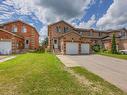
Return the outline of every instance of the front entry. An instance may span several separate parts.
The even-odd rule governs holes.
[[[29,40],[27,38],[25,41],[25,49],[28,49],[29,47]]]
[[[56,39],[54,39],[54,49],[58,49],[58,40]]]

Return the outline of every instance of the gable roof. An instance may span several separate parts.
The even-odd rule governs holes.
[[[24,39],[24,37],[18,35],[11,32],[6,31],[8,30],[0,29],[0,31],[5,32],[12,35],[17,37],[20,38]]]
[[[39,32],[38,34],[37,29],[33,26],[21,20],[17,20],[13,21],[7,22],[0,24],[0,26],[4,26],[4,25],[12,23],[20,22],[29,26],[33,28],[37,33],[39,36]]]
[[[77,35],[81,37],[82,36],[78,33],[74,31],[70,31],[72,32],[68,32],[64,34],[61,36],[59,37],[63,37],[71,33],[75,33]]]
[[[48,25],[51,26],[55,25],[59,23],[64,23],[73,28],[75,28],[73,26],[63,20],[57,22],[56,23],[50,24]]]

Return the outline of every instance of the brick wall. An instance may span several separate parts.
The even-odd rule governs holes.
[[[14,35],[1,30],[0,31],[0,38],[1,42],[3,40],[8,40],[12,42],[12,52],[15,53],[18,51],[16,50],[22,50],[24,47],[24,39]]]
[[[17,28],[17,32],[14,33],[18,35],[25,37],[23,38],[25,39],[29,39],[30,44],[29,45],[30,50],[31,49],[35,49],[39,48],[39,35],[35,28],[34,28],[31,26],[21,21],[15,21],[17,22],[12,22],[4,24],[4,25],[3,29],[8,30],[6,31],[12,32],[12,31],[14,24]],[[23,32],[22,30],[23,26],[25,26],[27,31],[28,32]]]

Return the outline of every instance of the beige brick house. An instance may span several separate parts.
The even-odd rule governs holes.
[[[113,32],[115,32],[117,36],[117,44],[121,46],[117,47],[120,49],[127,49],[127,37],[125,37],[121,39],[120,37],[121,37],[120,33],[122,33],[126,36],[127,35],[127,31],[125,29],[116,31],[110,30],[112,31],[99,31],[91,29],[86,29],[76,28],[67,23],[68,22],[62,21],[60,21],[49,25],[48,28],[48,49],[49,47],[52,51],[61,53],[62,54],[88,54],[92,53],[92,51],[91,46],[95,44],[99,44],[100,45],[106,49],[111,49],[111,37]]]

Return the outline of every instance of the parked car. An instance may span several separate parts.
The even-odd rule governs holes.
[[[123,54],[127,54],[127,50],[119,50],[119,52]]]

